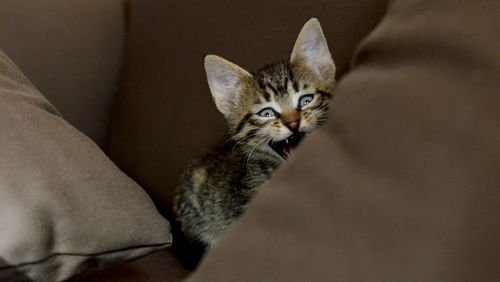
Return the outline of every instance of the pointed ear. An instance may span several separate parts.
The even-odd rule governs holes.
[[[238,105],[242,79],[246,77],[252,77],[252,75],[245,70],[229,61],[214,55],[207,55],[204,60],[205,68],[210,89],[217,108],[226,118],[235,110]]]
[[[316,18],[312,18],[304,25],[300,32],[293,49],[291,56],[291,63],[300,64],[304,65],[310,70],[319,78],[323,80],[334,80],[335,72],[335,65],[328,48],[326,40],[324,36],[319,22]]]

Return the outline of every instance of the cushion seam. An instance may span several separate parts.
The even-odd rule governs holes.
[[[17,265],[0,266],[0,271],[14,268],[18,267],[22,267],[27,265],[31,265],[38,264],[57,256],[76,256],[89,257],[109,254],[126,251],[136,249],[156,247],[167,245],[169,245],[169,241],[165,243],[151,244],[145,245],[135,246],[112,250],[94,253],[86,253],[56,252],[49,255],[41,259],[35,261],[16,264]]]

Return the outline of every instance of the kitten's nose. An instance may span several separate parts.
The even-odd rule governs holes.
[[[298,131],[300,123],[300,120],[297,120],[286,124],[287,127],[293,132],[294,132]]]

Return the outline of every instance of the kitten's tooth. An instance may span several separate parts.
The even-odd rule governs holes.
[[[287,139],[285,139],[286,144],[290,144],[289,143],[288,137]]]

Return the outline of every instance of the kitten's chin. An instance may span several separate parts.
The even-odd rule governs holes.
[[[306,134],[297,132],[285,139],[277,142],[272,142],[272,141],[268,144],[278,156],[285,160],[289,158],[292,155],[302,139],[305,135]]]

